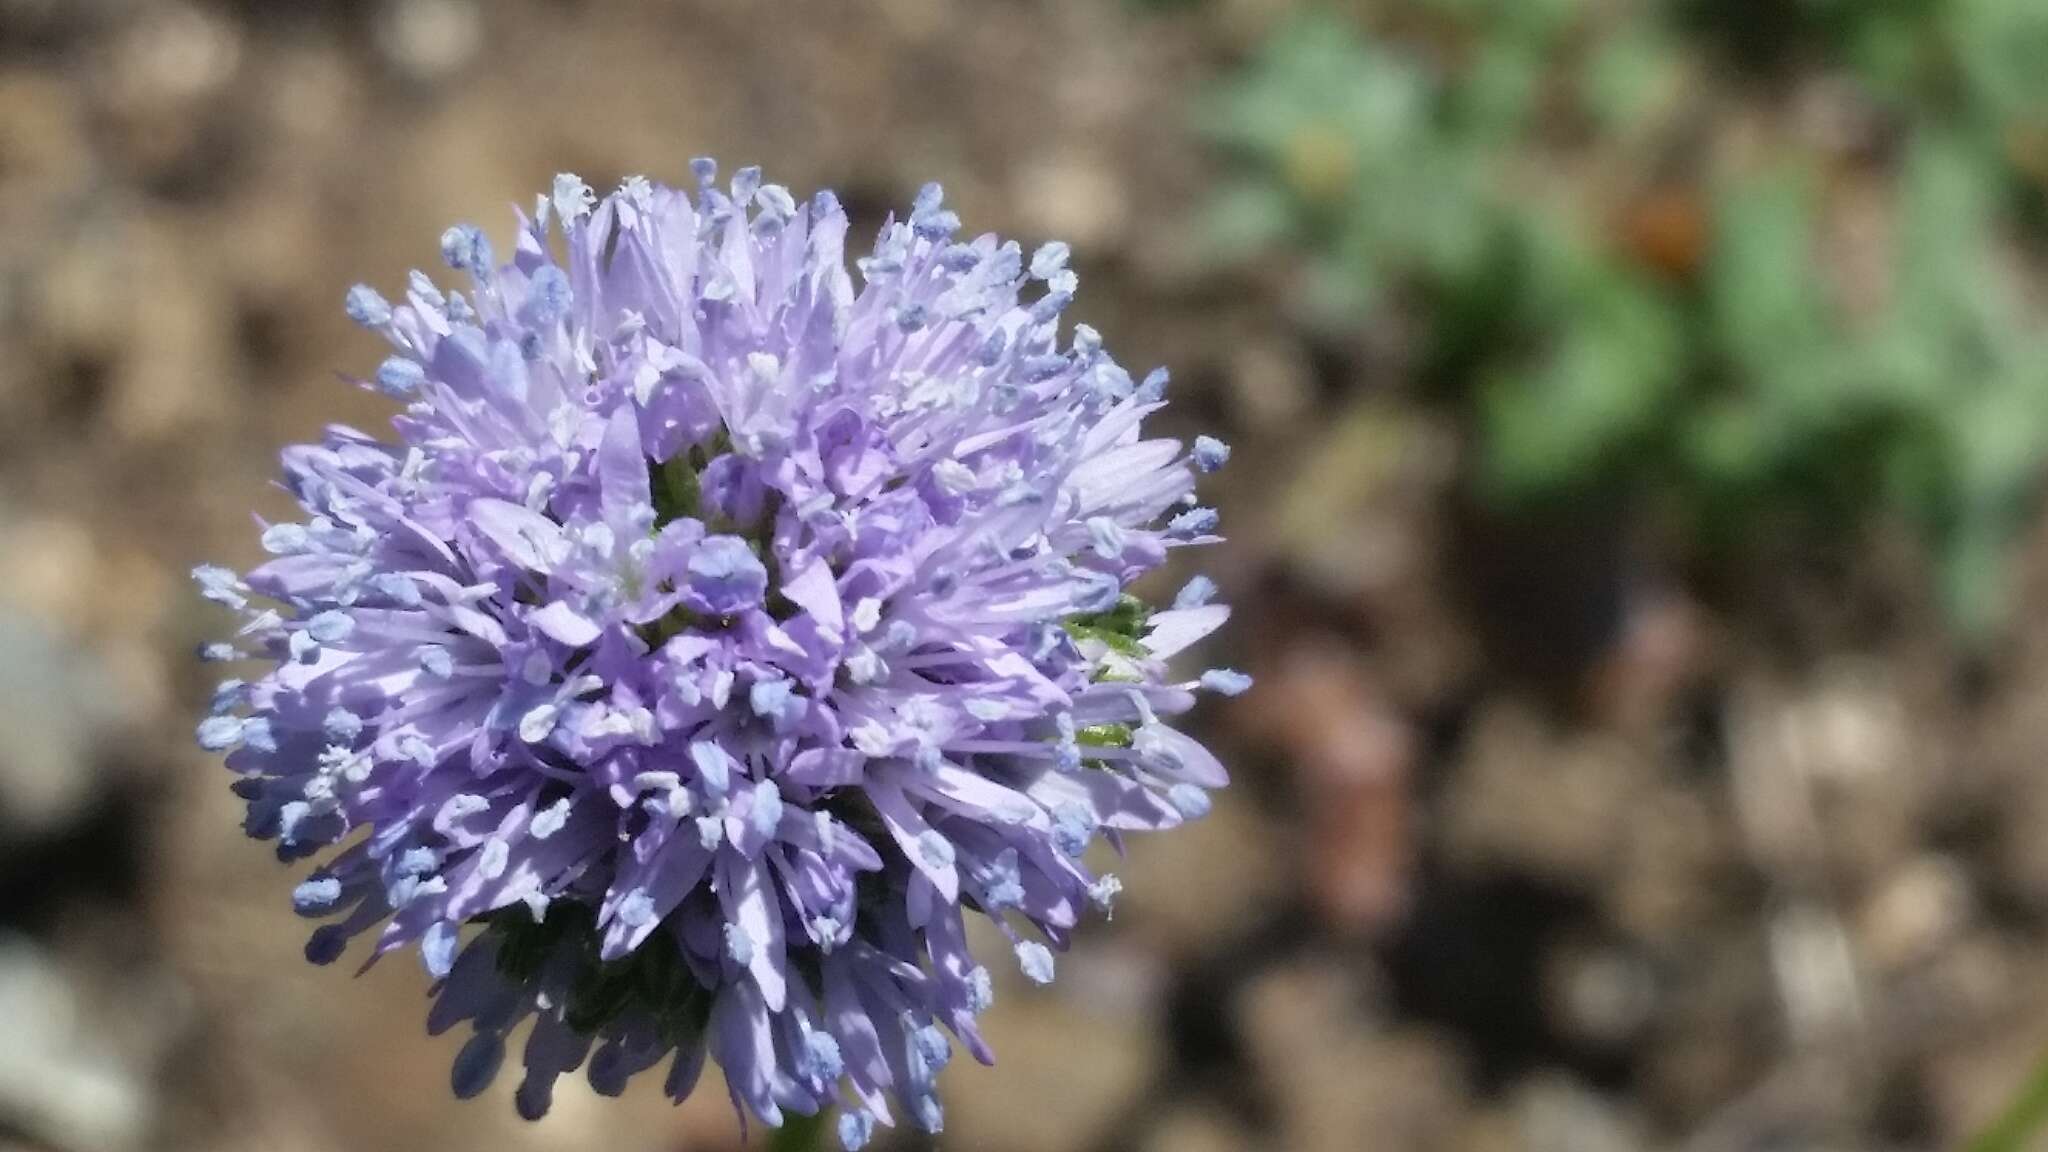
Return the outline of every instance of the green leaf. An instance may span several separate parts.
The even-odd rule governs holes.
[[[1209,202],[1205,211],[1202,232],[1212,258],[1232,262],[1247,259],[1289,238],[1294,232],[1295,213],[1292,204],[1279,187],[1273,184],[1246,180],[1229,184]]]
[[[1652,25],[1632,22],[1600,40],[1577,78],[1580,99],[1591,114],[1610,132],[1628,131],[1667,105],[1680,91],[1682,84],[1680,56],[1669,41]]]
[[[1813,210],[1809,176],[1797,169],[1783,169],[1741,180],[1720,190],[1715,207],[1715,244],[1708,266],[1707,293],[1715,331],[1723,354],[1748,375],[1769,377],[1793,358],[1810,357],[1829,342],[1830,332],[1813,258]]]
[[[1487,474],[1498,495],[1524,500],[1588,483],[1642,445],[1676,412],[1682,344],[1676,311],[1660,294],[1616,268],[1591,264],[1570,277],[1573,287],[1556,322],[1562,325],[1548,350],[1532,364],[1500,370],[1481,395]]]

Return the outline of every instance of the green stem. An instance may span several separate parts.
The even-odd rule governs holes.
[[[827,1148],[825,1115],[822,1110],[818,1115],[807,1116],[785,1111],[783,1127],[776,1130],[768,1146],[768,1152],[823,1152]]]
[[[2048,1057],[2044,1057],[2034,1068],[2019,1093],[2002,1114],[1967,1146],[1967,1152],[2020,1152],[2028,1146],[2030,1138],[2048,1124]]]

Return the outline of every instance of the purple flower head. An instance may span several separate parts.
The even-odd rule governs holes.
[[[323,964],[367,933],[373,959],[413,944],[437,982],[429,1029],[472,1028],[452,1070],[457,1095],[483,1092],[506,1061],[507,1036],[528,1020],[518,1110],[542,1115],[559,1075],[581,1068],[604,1094],[665,1060],[668,1095],[687,1097],[707,1057],[722,1065],[736,1107],[768,1124],[833,1108],[849,1149],[900,1115],[936,1128],[935,1078],[957,1044],[988,1062],[975,1019],[991,1002],[990,974],[966,946],[965,915],[988,915],[1026,978],[1044,984],[1086,909],[1104,910],[1121,885],[1082,863],[1091,842],[1199,817],[1227,776],[1212,754],[1170,725],[1203,690],[1234,694],[1249,684],[1234,671],[1171,679],[1167,662],[1226,620],[1205,580],[1157,612],[1124,589],[1179,548],[1213,541],[1215,513],[1193,507],[1194,471],[1222,463],[1221,446],[1142,437],[1165,378],[1134,383],[1083,325],[1062,346],[1057,316],[1077,284],[1059,244],[1031,256],[990,235],[964,242],[935,185],[848,272],[845,216],[830,193],[803,204],[746,169],[721,193],[703,162],[694,193],[634,180],[601,199],[573,175],[558,178],[500,264],[480,231],[464,225],[442,235],[442,258],[470,283],[448,292],[417,272],[399,301],[356,287],[346,309],[393,349],[365,385],[403,400],[391,442],[340,427],[283,457],[306,519],[264,529],[268,561],[243,576],[211,566],[194,573],[203,594],[246,620],[208,659],[268,661],[221,690],[197,737],[228,757],[251,836],[274,841],[283,860],[323,856],[293,896],[301,914],[322,920],[306,953]]]

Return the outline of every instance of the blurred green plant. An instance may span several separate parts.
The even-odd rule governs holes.
[[[1755,113],[1751,93],[1718,90],[1687,56],[1686,26],[1658,8],[1570,0],[1410,0],[1375,8],[1373,35],[1326,13],[1293,18],[1205,105],[1202,125],[1233,161],[1209,214],[1209,240],[1226,257],[1294,256],[1310,323],[1345,330],[1380,319],[1399,304],[1422,335],[1420,383],[1470,412],[1478,487],[1501,509],[1527,508],[1621,487],[1669,497],[1711,548],[1741,548],[1760,509],[1796,515],[1807,528],[1836,528],[1881,513],[1915,525],[1940,568],[1943,598],[1960,630],[1982,637],[2000,617],[2004,563],[2048,472],[2048,345],[2029,313],[2024,158],[2048,99],[2048,7],[2002,0],[1765,1],[1733,8],[1787,8],[1834,40],[1853,102],[1892,129],[1877,156],[1807,145],[1794,126],[1747,150],[1696,146],[1717,126]],[[1882,206],[1879,239],[1855,239],[1875,284],[1844,282],[1841,260],[1823,260],[1834,203],[1864,189]],[[1688,169],[1665,177],[1659,159],[1682,154]]]

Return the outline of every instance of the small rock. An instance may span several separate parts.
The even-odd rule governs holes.
[[[1156,1122],[1141,1147],[1142,1152],[1260,1152],[1265,1146],[1255,1135],[1222,1111],[1211,1106],[1189,1105],[1175,1108]]]
[[[1185,954],[1229,937],[1258,915],[1258,909],[1282,898],[1287,862],[1276,853],[1277,829],[1258,812],[1249,795],[1239,788],[1220,792],[1210,813],[1163,835],[1131,837],[1126,857],[1120,862],[1112,856],[1093,862],[1098,871],[1115,871],[1125,886],[1113,918],[1115,928],[1142,936],[1173,954]]]
[[[1955,861],[1944,856],[1924,855],[1901,864],[1874,891],[1861,910],[1856,930],[1860,953],[1880,971],[1895,971],[1916,964],[1955,938],[1972,917],[1975,902],[1968,873]]]
[[[133,720],[128,701],[111,691],[107,672],[87,654],[69,645],[35,620],[0,611],[0,856],[9,848],[57,836],[118,786],[119,767],[105,753],[108,736]]]
[[[1363,993],[1353,975],[1329,963],[1307,961],[1267,971],[1245,990],[1238,1005],[1240,1024],[1263,1090],[1278,1107],[1279,1146],[1293,1152],[1357,1152],[1366,1133],[1372,1148],[1446,1148],[1462,1107],[1464,1073],[1454,1045],[1438,1033],[1422,1029],[1381,1030],[1362,1008]]]
[[[146,1068],[105,1029],[106,1002],[86,994],[49,953],[23,938],[0,935],[0,1020],[6,1020],[5,1040],[0,1040],[0,1131],[18,1132],[61,1152],[120,1152],[141,1147],[150,1130],[155,1103]]]
[[[1801,1045],[1847,1041],[1859,1034],[1866,1020],[1862,988],[1848,935],[1833,910],[1817,906],[1793,907],[1778,915],[1770,925],[1769,938],[1772,966],[1794,1042]]]
[[[219,173],[207,170],[218,158],[215,144],[229,128],[235,111],[230,96],[245,54],[241,28],[227,16],[183,2],[148,6],[117,35],[102,62],[96,86],[100,111],[111,128],[122,159],[145,182],[203,180]]]
[[[1290,430],[1307,418],[1314,409],[1313,370],[1297,341],[1249,331],[1231,343],[1227,371],[1240,424],[1260,433]]]
[[[1561,1033],[1590,1048],[1607,1052],[1620,1052],[1642,1035],[1658,1007],[1657,980],[1646,960],[1625,948],[1607,943],[1566,944],[1551,953],[1544,973],[1549,1014]]]
[[[200,241],[163,224],[136,228],[131,255],[136,293],[150,305],[136,310],[126,353],[110,375],[107,418],[124,446],[138,447],[165,443],[199,426],[222,420],[231,408],[236,384],[225,294]]]
[[[1416,741],[1409,725],[1351,655],[1330,645],[1299,645],[1284,655],[1277,670],[1263,677],[1262,708],[1249,719],[1250,728],[1279,747],[1293,769],[1303,835],[1293,838],[1312,900],[1330,927],[1344,934],[1368,934],[1396,919],[1406,908],[1413,862],[1411,780]]]
[[[1020,167],[1013,199],[1023,213],[1024,228],[1035,234],[1058,237],[1094,258],[1102,258],[1112,251],[1129,228],[1129,208],[1122,181],[1100,161],[1083,152],[1065,151],[1041,158]]]
[[[947,1108],[945,1146],[1000,1152],[1042,1152],[1088,1148],[1157,1075],[1159,1059],[1156,1028],[1151,1020],[1124,1018],[1082,1008],[1058,991],[1030,992],[999,981],[996,1003],[980,1021],[983,1035],[998,1054],[999,1068],[987,1070],[963,1054],[957,1056],[943,1075],[942,1098]],[[993,969],[1005,969],[1003,949],[978,947],[976,952]]]
[[[1613,1099],[1593,1091],[1569,1076],[1555,1074],[1538,1076],[1519,1087],[1511,1104],[1519,1137],[1516,1147],[1522,1152],[1632,1152],[1645,1146],[1638,1124],[1628,1117]]]
[[[380,11],[375,30],[376,44],[400,76],[419,84],[430,84],[450,79],[471,63],[482,47],[484,32],[483,18],[478,6],[469,0],[392,0]]]
[[[1451,783],[1443,835],[1446,855],[1468,872],[1505,867],[1581,889],[1597,889],[1618,863],[1634,800],[1644,792],[1649,767],[1621,740],[1594,732],[1567,736],[1555,732],[1532,710],[1510,703],[1494,704],[1478,718],[1466,754]]]

